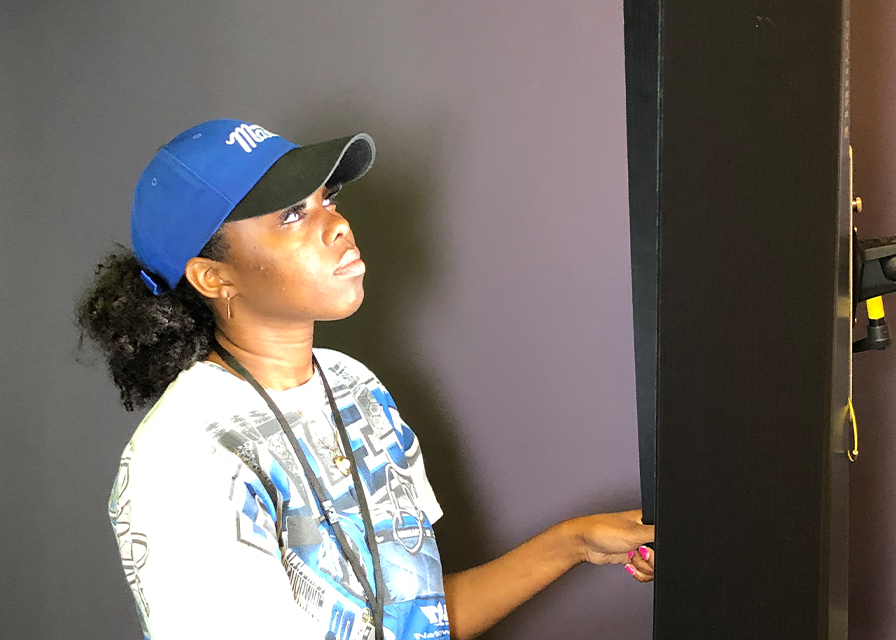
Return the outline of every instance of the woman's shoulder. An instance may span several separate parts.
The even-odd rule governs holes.
[[[192,420],[211,412],[226,399],[231,399],[234,393],[239,394],[243,385],[240,380],[219,365],[205,361],[199,361],[182,371],[175,380],[171,383],[146,416],[147,420],[158,415],[168,419],[179,416],[185,419]]]
[[[220,366],[207,362],[197,362],[180,373],[150,409],[135,431],[127,448],[133,453],[139,451],[147,455],[161,454],[170,455],[173,450],[182,451],[197,447],[206,448],[210,440],[209,427],[223,411],[229,411],[245,392],[237,379]]]
[[[371,379],[376,380],[375,376],[371,370],[364,364],[352,357],[339,351],[327,348],[320,348],[314,347],[313,352],[321,367],[329,372],[339,375],[347,375],[351,377],[357,378],[365,382]]]

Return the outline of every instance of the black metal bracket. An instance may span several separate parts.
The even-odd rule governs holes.
[[[859,240],[854,231],[854,282],[858,285],[854,287],[853,306],[853,319],[858,303],[891,293],[896,292],[896,236],[864,240]],[[892,343],[886,320],[882,317],[869,319],[867,336],[853,343],[853,352],[857,353],[870,350],[884,350]]]

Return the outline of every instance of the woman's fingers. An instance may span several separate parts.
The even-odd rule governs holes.
[[[633,554],[632,561],[639,570],[652,573],[654,569],[654,551],[650,548],[646,546],[642,546]]]
[[[637,550],[630,552],[628,562],[625,567],[627,572],[640,582],[648,582],[653,580],[654,572],[654,554],[653,550],[645,546],[641,546]]]
[[[652,573],[646,574],[634,568],[630,563],[625,566],[627,572],[634,578],[640,582],[645,583],[653,581],[654,577]]]

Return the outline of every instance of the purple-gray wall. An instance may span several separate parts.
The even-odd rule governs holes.
[[[860,440],[860,458],[851,468],[850,569],[850,639],[855,640],[896,640],[896,488],[896,346],[884,352],[858,354],[854,361],[854,394]],[[852,140],[855,160],[855,191],[864,201],[864,212],[855,216],[860,237],[896,236],[896,4],[888,0],[852,0]],[[896,295],[883,298],[890,313],[891,333],[896,312]],[[860,320],[856,331],[864,336],[864,322]]]
[[[447,567],[460,568],[500,553],[562,518],[586,512],[638,506],[629,270],[621,2],[604,0],[316,2],[265,1],[204,3],[108,1],[87,3],[57,1],[5,3],[0,8],[0,105],[6,132],[1,145],[0,207],[5,225],[0,233],[2,388],[0,634],[4,638],[137,638],[139,631],[104,510],[119,455],[139,417],[123,412],[101,366],[78,363],[71,307],[100,256],[116,241],[126,242],[130,193],[137,176],[158,145],[197,120],[226,116],[245,117],[301,143],[365,129],[378,141],[378,167],[345,194],[341,203],[369,263],[368,300],[354,319],[321,330],[322,343],[343,347],[378,371],[422,441],[433,482],[447,512],[437,529]],[[651,587],[635,584],[619,567],[579,567],[496,630],[491,638],[650,638]]]
[[[0,108],[6,128],[0,148],[0,295],[2,439],[0,450],[0,638],[137,638],[139,632],[104,511],[118,456],[138,418],[121,410],[101,367],[78,364],[71,306],[99,256],[115,241],[126,241],[131,185],[158,144],[198,119],[231,115],[248,118],[302,142],[362,129],[375,135],[380,153],[376,170],[342,197],[369,264],[368,301],[356,317],[320,332],[379,371],[423,441],[431,476],[448,514],[437,530],[447,565],[455,569],[494,555],[561,518],[580,512],[636,505],[637,487],[626,206],[621,2],[570,0],[543,2],[457,1],[190,3],[186,2],[3,3],[0,9]],[[851,472],[851,639],[896,640],[896,472],[895,349],[857,357],[855,388],[863,454]],[[857,222],[863,238],[896,233],[896,6],[886,0],[853,0],[853,129],[857,191],[867,203]],[[494,638],[650,638],[650,588],[633,584],[618,568],[578,568],[495,631]]]

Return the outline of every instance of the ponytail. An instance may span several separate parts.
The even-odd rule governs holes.
[[[214,316],[204,298],[183,278],[173,290],[159,296],[150,292],[140,277],[140,266],[131,250],[123,247],[107,256],[96,268],[94,281],[75,308],[82,335],[92,339],[104,353],[113,382],[118,387],[123,405],[129,412],[155,401],[180,372],[208,356],[215,330]],[[220,229],[199,255],[214,260],[221,260],[227,252]]]

